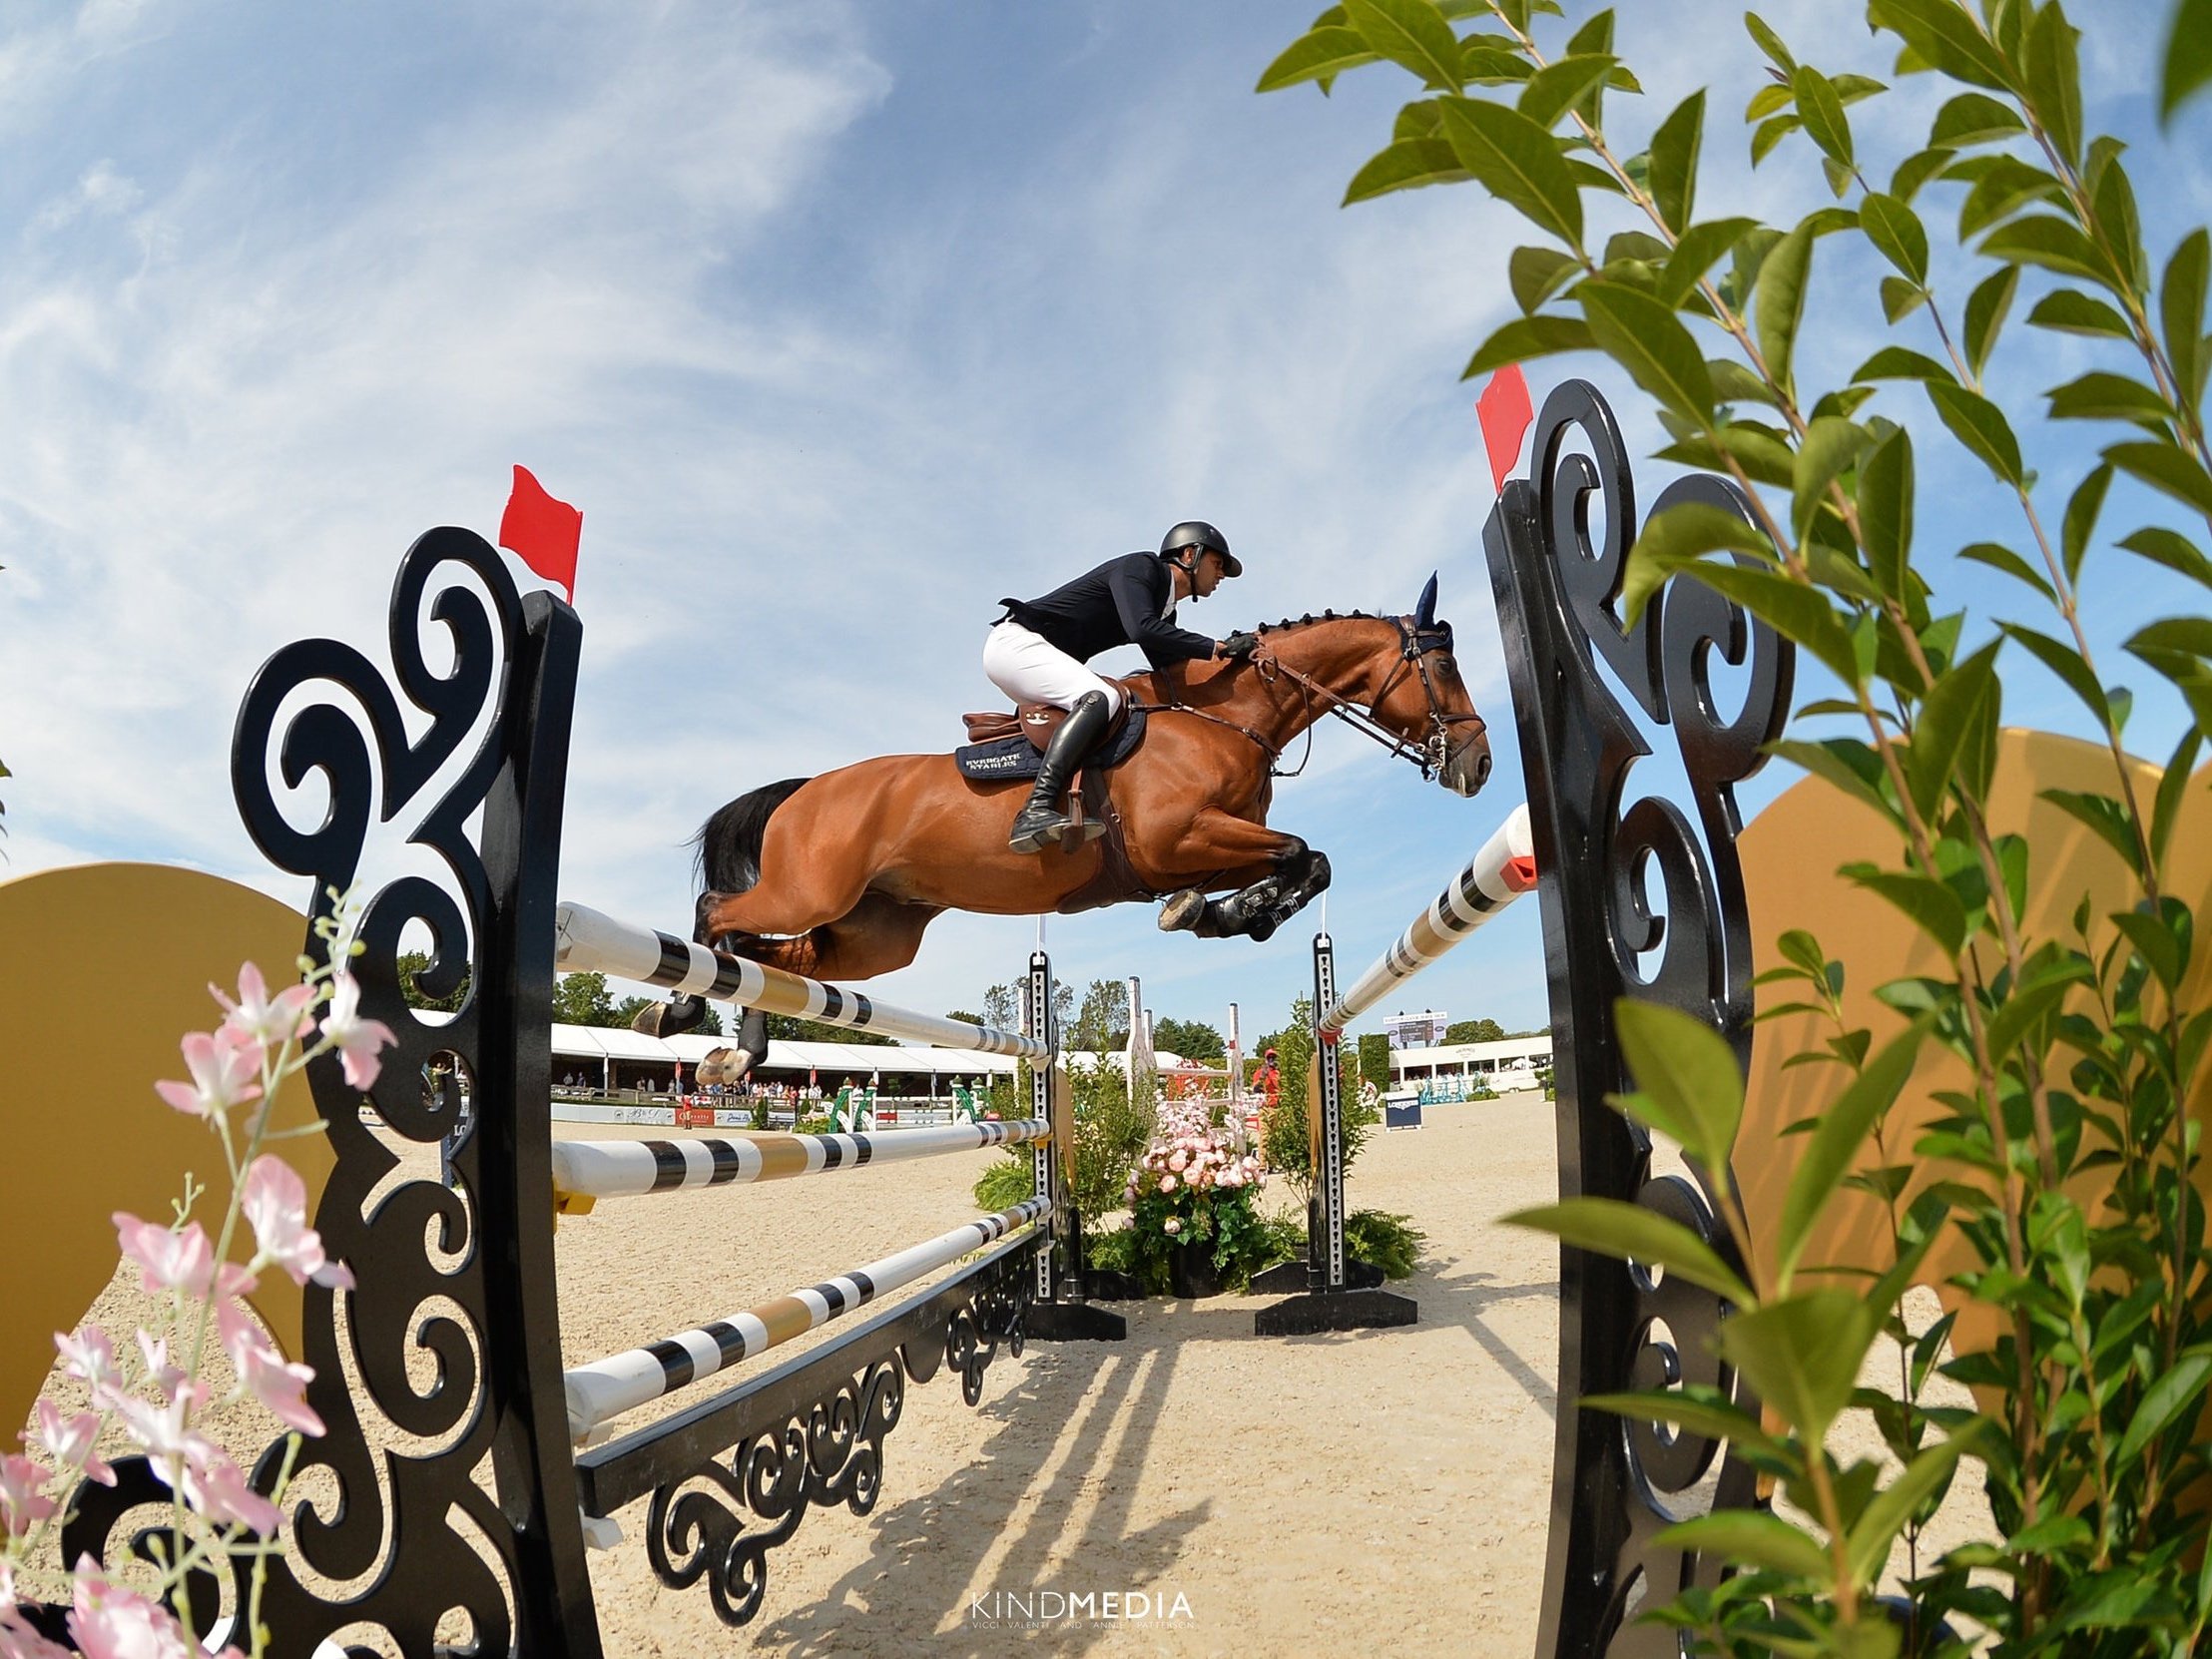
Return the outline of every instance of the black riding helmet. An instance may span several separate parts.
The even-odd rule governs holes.
[[[1159,550],[1159,556],[1175,563],[1183,563],[1174,556],[1189,548],[1211,549],[1222,557],[1226,576],[1233,578],[1242,575],[1242,564],[1230,550],[1225,536],[1214,526],[1203,521],[1185,521],[1172,527],[1163,538]]]

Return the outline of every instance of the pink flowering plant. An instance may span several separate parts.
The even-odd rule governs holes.
[[[1156,1135],[1129,1174],[1124,1196],[1133,1214],[1131,1263],[1148,1290],[1164,1290],[1175,1280],[1204,1282],[1217,1275],[1226,1288],[1241,1288],[1257,1268],[1266,1266],[1278,1253],[1256,1202],[1266,1179],[1257,1155],[1239,1148],[1229,1127],[1212,1122],[1212,1101],[1162,1099],[1158,1105]]]
[[[0,1455],[0,1659],[57,1659],[73,1651],[51,1638],[64,1629],[77,1652],[120,1659],[186,1659],[205,1650],[181,1587],[188,1574],[239,1556],[254,1559],[251,1600],[232,1623],[239,1638],[222,1655],[261,1654],[267,1639],[258,1615],[267,1556],[281,1547],[282,1506],[301,1435],[320,1435],[324,1426],[303,1396],[313,1372],[278,1353],[243,1301],[270,1272],[332,1288],[352,1288],[349,1269],[329,1260],[307,1219],[305,1182],[269,1145],[321,1128],[274,1129],[273,1112],[281,1084],[318,1056],[336,1054],[349,1086],[366,1089],[378,1073],[380,1051],[396,1040],[386,1025],[359,1015],[359,985],[343,968],[302,956],[298,980],[273,992],[255,963],[242,965],[235,994],[210,986],[225,1015],[213,1031],[190,1033],[181,1044],[187,1079],[154,1084],[169,1108],[206,1120],[231,1177],[229,1203],[205,1225],[193,1215],[209,1189],[189,1175],[169,1221],[114,1215],[120,1251],[160,1310],[148,1328],[120,1341],[94,1323],[55,1338],[65,1373],[85,1386],[91,1408],[69,1412],[42,1398],[20,1454]],[[114,1582],[89,1555],[67,1573],[37,1563],[83,1480],[117,1484],[103,1444],[141,1456],[172,1495],[172,1523],[152,1540],[158,1581],[143,1589]],[[263,1492],[205,1430],[210,1415],[252,1398],[291,1430],[273,1489]],[[202,1375],[218,1350],[228,1358],[236,1382],[222,1390]],[[317,925],[326,942],[345,936],[346,911]],[[255,1247],[243,1262],[233,1259],[248,1236]]]

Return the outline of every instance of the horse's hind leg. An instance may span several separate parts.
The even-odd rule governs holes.
[[[742,954],[765,965],[819,979],[855,979],[871,977],[910,964],[917,952],[922,933],[942,907],[902,903],[870,892],[845,917],[791,938],[744,937]],[[715,1079],[729,1084],[748,1074],[768,1054],[768,1015],[758,1008],[742,1011],[734,1045],[716,1068]]]
[[[842,980],[870,978],[905,966],[915,958],[925,927],[942,911],[940,906],[901,902],[879,893],[866,893],[845,915],[792,937],[747,939],[743,953],[759,962],[818,979]]]
[[[643,1034],[665,1038],[688,1033],[698,1028],[705,1020],[708,1000],[700,995],[674,994],[664,1002],[650,1003],[636,1012],[631,1022],[632,1028]],[[710,917],[713,905],[723,895],[703,891],[695,902],[694,942],[711,943],[715,936],[710,929]],[[765,1036],[754,1061],[765,1051]],[[731,1075],[742,1075],[752,1062]]]

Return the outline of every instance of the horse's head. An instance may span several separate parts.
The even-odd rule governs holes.
[[[1257,675],[1245,676],[1231,668],[1206,682],[1218,695],[1211,715],[1252,739],[1259,735],[1221,714],[1245,688],[1266,698],[1289,722],[1276,730],[1291,737],[1307,731],[1324,715],[1334,715],[1435,776],[1455,794],[1470,798],[1486,784],[1492,765],[1485,724],[1476,712],[1454,659],[1452,627],[1434,616],[1437,581],[1432,574],[1410,616],[1378,617],[1365,613],[1310,615],[1262,629]],[[1279,745],[1266,745],[1271,760],[1280,760]]]
[[[1486,784],[1493,763],[1485,726],[1456,665],[1451,625],[1436,618],[1437,577],[1432,573],[1411,616],[1394,618],[1400,638],[1400,666],[1387,676],[1372,710],[1375,721],[1420,752],[1443,786],[1462,797],[1472,797]]]

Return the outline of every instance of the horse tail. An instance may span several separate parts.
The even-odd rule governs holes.
[[[760,863],[767,825],[775,811],[810,780],[793,779],[755,790],[728,803],[710,817],[693,837],[695,879],[701,890],[696,902],[694,940],[709,943],[706,918],[717,895],[749,890],[760,881]],[[675,994],[667,1002],[647,1004],[633,1016],[632,1029],[664,1038],[689,1032],[704,1022],[708,1004],[702,995]],[[740,1022],[739,1046],[716,1068],[724,1081],[734,1081],[747,1073],[767,1051],[767,1015],[749,1008]]]
[[[701,890],[729,893],[748,891],[760,880],[760,862],[768,821],[779,808],[811,780],[790,779],[746,793],[717,810],[693,836],[695,876]]]

